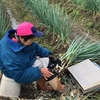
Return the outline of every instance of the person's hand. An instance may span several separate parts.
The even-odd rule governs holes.
[[[40,69],[43,76],[46,80],[53,75],[54,75],[51,71],[50,72],[48,68],[42,68]]]

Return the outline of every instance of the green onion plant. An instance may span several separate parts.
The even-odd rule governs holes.
[[[7,12],[6,11],[3,6],[3,2],[1,0],[0,3],[0,40],[2,38],[9,27],[10,25],[10,23]]]
[[[93,42],[89,40],[87,42],[87,40],[88,34],[84,39],[83,36],[77,38],[73,40],[68,49],[66,52],[67,53],[65,53],[61,56],[61,60],[64,61],[65,61],[65,67],[66,69],[69,65],[74,64],[78,62],[80,62],[86,59],[91,59],[89,60],[98,62],[100,59],[100,43],[98,42]]]
[[[87,10],[92,12],[96,14],[96,13],[100,11],[100,0],[85,0],[85,3],[84,8],[87,9]]]

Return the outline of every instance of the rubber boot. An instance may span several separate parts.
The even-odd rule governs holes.
[[[55,91],[62,92],[64,91],[64,85],[61,84],[57,76],[56,77],[48,81],[49,84]]]
[[[50,91],[50,92],[54,90],[49,86],[46,85],[46,81],[44,77],[43,77],[37,81],[37,90],[39,90]]]

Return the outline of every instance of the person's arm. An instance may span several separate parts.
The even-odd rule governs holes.
[[[9,74],[11,78],[15,80],[16,82],[26,84],[30,83],[34,81],[36,81],[43,77],[47,80],[47,78],[51,77],[53,74],[54,73],[50,72],[48,68],[41,68],[40,70],[38,66],[34,67],[27,67],[25,66],[26,64],[19,62],[17,61],[19,60],[13,60],[15,59],[11,60],[12,59],[5,61],[4,60],[3,64],[5,67],[6,68],[2,70],[5,72],[4,74],[6,75],[7,74],[5,73]]]
[[[46,48],[43,47],[36,43],[36,48],[38,56],[43,57],[48,57],[53,54],[52,53],[52,52]]]
[[[20,83],[27,84],[37,80],[41,78],[42,76],[41,70],[37,67],[31,67],[25,68],[25,67],[24,63],[23,66],[20,62],[20,65],[18,61],[17,63],[15,60],[10,61],[12,60],[9,61],[8,59],[7,61],[3,62],[3,64],[5,67],[3,70],[3,71],[6,76],[6,73],[10,75],[9,76],[17,82]]]

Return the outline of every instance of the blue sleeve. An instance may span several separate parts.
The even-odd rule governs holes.
[[[38,44],[37,45],[36,47],[38,56],[43,57],[47,57],[53,54],[52,53],[52,52],[46,48],[43,47]]]
[[[42,74],[39,68],[37,67],[33,67],[25,68],[23,67],[24,65],[23,66],[17,62],[17,63],[13,61],[9,60],[11,61],[7,60],[9,61],[3,63],[3,64],[5,67],[6,68],[2,71],[5,73],[8,73],[12,79],[13,79],[17,82],[19,83],[26,84],[30,83],[39,79],[42,78]]]

